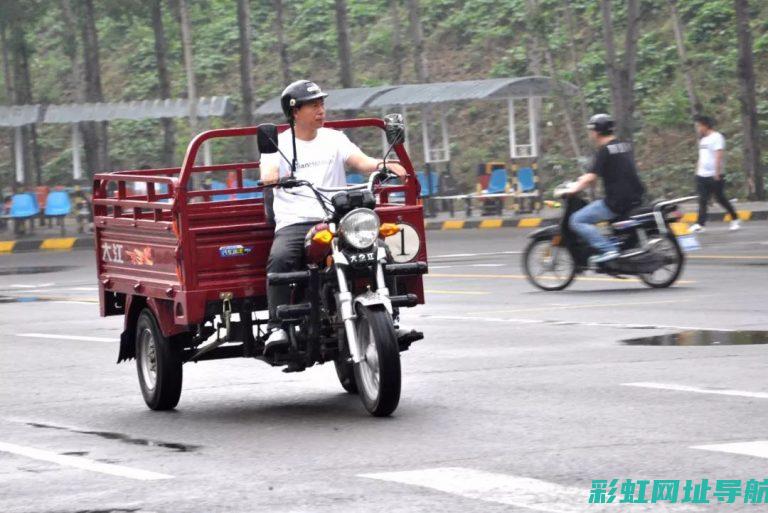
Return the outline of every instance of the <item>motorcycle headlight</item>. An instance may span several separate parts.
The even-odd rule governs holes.
[[[360,208],[351,212],[342,218],[339,224],[339,229],[344,241],[357,249],[366,249],[372,246],[377,239],[379,234],[380,221],[376,213],[370,209]]]

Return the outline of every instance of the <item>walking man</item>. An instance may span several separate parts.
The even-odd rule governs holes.
[[[714,119],[704,115],[699,115],[694,118],[696,132],[700,136],[699,145],[699,154],[696,175],[696,185],[699,202],[698,220],[690,229],[691,233],[704,231],[707,218],[707,207],[710,196],[714,194],[716,201],[731,215],[730,230],[737,230],[741,227],[738,215],[724,194],[725,180],[723,173],[724,169],[724,160],[725,140],[722,134],[714,130]]]

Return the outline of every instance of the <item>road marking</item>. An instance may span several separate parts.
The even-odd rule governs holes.
[[[438,320],[461,321],[478,321],[504,323],[519,324],[541,324],[559,326],[573,326],[604,327],[624,329],[643,329],[674,330],[680,331],[689,330],[702,330],[729,331],[728,329],[708,328],[688,326],[652,325],[625,323],[598,322],[584,321],[563,321],[540,319],[532,319],[489,317],[478,317],[449,315],[417,314],[416,317],[426,320],[434,319]]]
[[[768,458],[768,441],[764,440],[758,440],[758,441],[720,444],[694,446],[690,448],[694,449],[704,450],[708,451],[723,452],[757,457],[764,458]]]
[[[55,283],[43,283],[39,284],[12,284],[8,287],[18,289],[35,289],[51,287],[55,285]]]
[[[64,340],[86,341],[93,342],[117,342],[119,338],[110,338],[94,337],[51,334],[31,333],[16,333],[19,337]]]
[[[480,256],[499,255],[522,254],[522,251],[505,251],[501,252],[472,253],[447,254],[443,255],[430,255],[429,257],[430,259],[439,258],[448,258],[471,257]]]
[[[693,259],[711,259],[715,260],[719,259],[724,260],[764,260],[768,259],[768,256],[764,255],[757,255],[753,256],[745,255],[690,255],[686,258]]]
[[[615,512],[617,504],[588,504],[590,491],[589,484],[582,488],[571,487],[537,479],[457,467],[446,467],[421,470],[363,474],[358,477],[393,482],[427,488],[467,498],[508,505],[520,508],[549,513]],[[659,511],[659,504],[632,504],[628,511],[648,513]],[[664,507],[664,511],[701,511],[698,507],[682,505],[670,507]]]
[[[68,456],[29,447],[20,446],[15,444],[0,442],[0,452],[5,452],[53,463],[63,466],[67,466],[95,472],[144,481],[155,480],[172,479],[174,476],[129,467],[113,464],[102,463],[78,456]]]
[[[526,275],[500,274],[452,274],[431,273],[424,275],[425,277],[440,278],[460,278],[483,279],[527,279]],[[620,279],[618,278],[584,277],[580,276],[576,279],[579,281],[612,282],[637,282],[641,280],[635,278]],[[682,284],[687,284],[696,283],[694,280],[679,280],[675,283]]]
[[[472,264],[466,266],[468,267],[502,267],[507,264],[491,263],[486,263],[484,264]]]
[[[626,386],[665,390],[718,395],[732,396],[753,398],[768,399],[768,393],[726,389],[706,388],[695,387],[683,385],[648,382],[637,382],[635,383],[622,383],[621,386]]]
[[[436,290],[426,289],[425,293],[433,294],[458,295],[489,295],[491,292],[473,291],[451,290]]]
[[[531,312],[542,311],[563,310],[584,309],[588,309],[605,307],[610,308],[626,306],[637,306],[663,304],[678,304],[688,302],[691,300],[677,299],[673,300],[642,301],[619,303],[614,302],[610,303],[592,303],[580,305],[549,305],[541,307],[525,308],[498,310],[492,310],[477,312],[482,315],[493,314]]]

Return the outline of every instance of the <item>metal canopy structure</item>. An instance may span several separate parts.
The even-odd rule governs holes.
[[[451,103],[472,101],[507,100],[509,127],[510,159],[538,157],[535,99],[550,96],[558,89],[562,94],[573,95],[578,91],[574,85],[542,76],[516,77],[449,82],[329,90],[326,105],[327,111],[374,110],[400,109],[405,119],[407,108],[412,107],[422,108],[421,122],[425,164],[450,161],[450,146],[444,107]],[[519,100],[528,100],[528,144],[518,144],[516,130],[515,102]],[[279,97],[269,100],[256,109],[255,116],[282,115]],[[433,109],[438,111],[437,120],[440,126],[441,143],[435,146],[431,143],[429,131]]]
[[[82,176],[81,153],[82,140],[78,123],[83,122],[95,122],[119,120],[139,120],[169,118],[184,118],[189,116],[189,101],[185,99],[167,99],[124,102],[57,105],[40,105],[0,106],[0,127],[10,127],[15,129],[16,180],[21,182],[24,178],[24,166],[21,127],[34,124],[72,124],[72,143],[73,177],[79,180]],[[234,106],[228,96],[200,97],[197,103],[197,114],[198,118],[223,117],[234,114]],[[209,147],[205,147],[205,158],[207,162],[211,160]]]

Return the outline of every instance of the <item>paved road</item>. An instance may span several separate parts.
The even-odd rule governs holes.
[[[392,419],[369,418],[356,397],[343,394],[332,367],[324,366],[288,376],[259,362],[229,359],[185,367],[185,387],[178,411],[153,413],[143,405],[133,364],[115,365],[121,318],[98,318],[93,258],[89,252],[14,254],[0,257],[0,296],[0,315],[0,512],[152,511],[157,512],[419,512],[423,511],[472,512],[711,511],[718,505],[613,504],[603,507],[587,503],[593,479],[678,480],[692,480],[765,479],[768,453],[766,345],[650,346],[621,344],[622,340],[693,329],[768,330],[768,224],[755,222],[735,234],[716,224],[701,238],[705,247],[691,258],[679,285],[669,290],[649,290],[637,282],[586,276],[561,293],[535,291],[522,277],[519,263],[525,230],[431,232],[427,304],[406,314],[406,324],[425,330],[426,338],[403,355],[404,383],[401,404]],[[741,497],[722,507],[722,511],[757,511],[767,506],[745,505]]]

